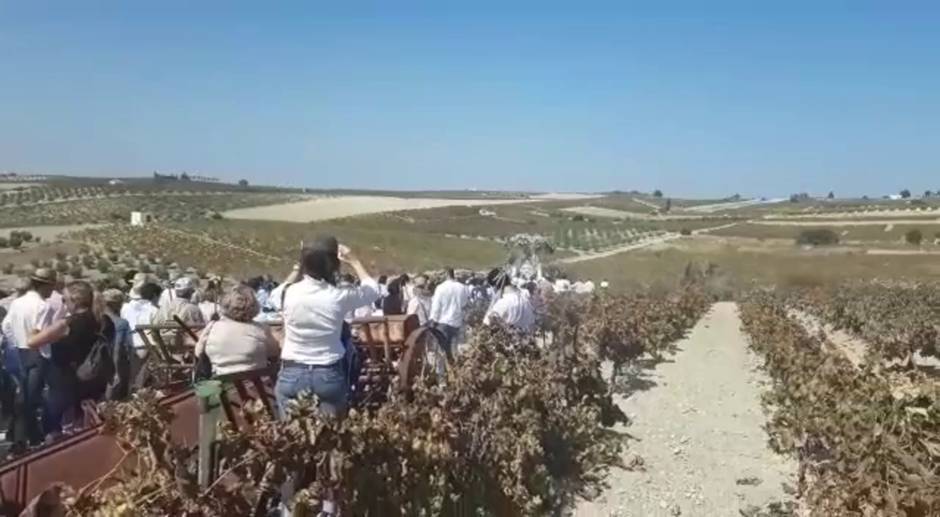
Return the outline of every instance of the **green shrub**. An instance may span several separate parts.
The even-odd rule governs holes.
[[[10,263],[6,263],[2,268],[2,273],[8,275],[13,274],[14,270],[14,264]]]
[[[923,240],[923,236],[922,232],[918,229],[912,229],[905,234],[905,240],[908,244],[915,245],[920,245]]]
[[[21,239],[18,235],[16,236],[11,236],[9,240],[8,239],[8,244],[10,248],[17,249],[22,245],[22,241]]]
[[[688,236],[692,234],[692,231],[688,228],[683,228],[680,230],[680,234],[684,236]]]
[[[68,274],[74,278],[82,278],[84,271],[81,265],[75,265],[69,267]]]
[[[97,270],[103,274],[107,274],[111,270],[112,264],[108,260],[104,259],[99,259],[97,262]]]
[[[833,230],[827,229],[810,229],[801,231],[797,237],[796,242],[799,245],[810,245],[815,246],[834,245],[839,243],[839,236]]]
[[[9,246],[9,241],[7,237],[4,237],[0,236],[0,248],[5,248]]]

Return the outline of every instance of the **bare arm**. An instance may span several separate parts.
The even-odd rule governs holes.
[[[338,252],[338,258],[344,263],[351,267],[360,281],[372,278],[371,274],[367,271],[359,258],[346,246],[340,244]]]
[[[66,337],[69,332],[68,324],[66,320],[59,320],[44,329],[32,334],[27,343],[30,348],[37,348],[54,343]]]
[[[300,268],[299,263],[293,267],[291,272],[284,280],[281,284],[288,284],[297,282],[300,278],[301,274],[300,273]]]

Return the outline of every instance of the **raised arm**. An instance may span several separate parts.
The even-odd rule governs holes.
[[[353,269],[360,281],[360,285],[358,288],[346,290],[344,297],[344,308],[347,312],[375,302],[380,297],[380,293],[378,284],[373,278],[359,259],[345,246],[340,246],[339,259]]]

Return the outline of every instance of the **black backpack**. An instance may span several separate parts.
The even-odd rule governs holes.
[[[85,382],[93,382],[105,384],[109,383],[115,375],[115,362],[112,351],[113,349],[113,343],[102,333],[98,333],[95,341],[86,357],[76,370],[76,374],[79,380]]]

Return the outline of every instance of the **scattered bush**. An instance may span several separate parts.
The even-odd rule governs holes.
[[[84,271],[81,265],[73,265],[68,269],[68,274],[74,278],[82,278]]]
[[[111,270],[112,264],[108,260],[104,259],[99,259],[97,262],[97,270],[103,274],[107,274]]]
[[[834,245],[839,243],[839,237],[837,233],[829,229],[810,229],[801,231],[797,237],[796,242],[799,245],[810,245],[815,246]]]
[[[915,245],[920,245],[923,240],[923,236],[922,232],[918,229],[913,229],[906,232],[905,236],[905,240],[908,244]]]
[[[2,273],[8,275],[13,274],[14,270],[14,265],[11,263],[6,263],[2,268]]]
[[[4,237],[0,236],[0,248],[5,248],[9,246],[9,241],[7,237]]]
[[[215,220],[219,220],[223,219],[223,217],[221,213],[217,212],[213,212],[210,217]]]
[[[18,236],[11,236],[8,241],[8,244],[10,248],[17,249],[22,245],[22,241],[20,237]]]
[[[692,234],[692,231],[688,228],[683,228],[680,230],[680,234],[684,236],[688,236]]]

